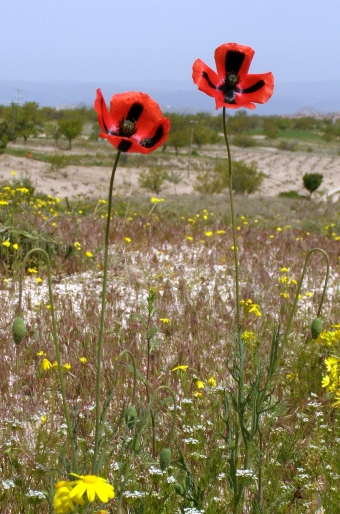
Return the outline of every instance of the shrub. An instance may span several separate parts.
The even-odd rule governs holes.
[[[283,191],[278,194],[279,197],[292,198],[301,198],[301,196],[298,192],[294,190],[289,190],[291,191]]]
[[[148,170],[142,170],[139,176],[138,180],[139,186],[149,191],[158,195],[165,187],[165,182],[168,177],[168,173],[164,170],[163,166],[158,166],[156,167],[152,167]]]
[[[245,195],[245,194],[249,195],[259,190],[262,184],[265,177],[264,173],[258,170],[256,161],[251,161],[249,165],[242,161],[238,161],[233,163],[232,162],[232,167],[233,181],[232,179],[233,191],[236,193]]]
[[[196,179],[197,181],[194,185],[194,190],[204,194],[217,194],[222,192],[227,186],[227,174],[226,168],[227,164],[226,163],[223,169],[223,174],[218,168],[218,162],[214,169],[208,169],[198,172]]]
[[[251,194],[260,189],[265,176],[266,175],[258,170],[256,161],[251,161],[249,165],[242,161],[236,161],[232,163],[232,184],[234,192],[240,194]],[[228,187],[228,160],[219,160],[216,164],[214,170],[205,170],[197,174],[197,182],[194,186],[194,190],[207,194],[216,194],[221,192]]]
[[[304,188],[308,190],[311,196],[313,192],[317,190],[320,186],[323,180],[323,175],[319,173],[306,173],[303,177],[303,182]]]
[[[278,145],[278,149],[286,151],[295,151],[297,146],[295,142],[290,142],[282,140],[283,141],[280,141]]]
[[[69,158],[63,154],[59,154],[55,153],[55,154],[48,156],[48,163],[49,163],[48,167],[48,171],[51,172],[59,172],[59,171],[67,166],[69,162]]]
[[[241,134],[236,136],[232,139],[232,143],[236,146],[243,147],[243,148],[256,146],[256,142],[253,138],[249,136],[244,134]]]

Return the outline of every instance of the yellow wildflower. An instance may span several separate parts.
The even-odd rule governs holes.
[[[50,362],[47,358],[44,358],[41,362],[40,367],[41,371],[45,372],[52,368],[52,364]]]
[[[159,203],[164,202],[164,198],[159,198],[153,197],[150,199],[151,203]]]
[[[59,481],[56,485],[56,491],[54,497],[53,504],[54,510],[56,514],[67,514],[72,511],[74,513],[75,507],[73,501],[69,498],[69,494],[72,490],[72,486],[71,482],[63,481]],[[82,500],[77,503],[83,506],[86,503]]]
[[[74,473],[69,473],[74,476],[79,478],[71,483],[74,487],[69,494],[69,498],[76,503],[83,506],[83,495],[86,493],[87,498],[90,503],[94,502],[97,495],[101,502],[106,503],[111,499],[115,497],[114,489],[112,485],[107,482],[104,478],[99,477],[95,475],[89,475],[81,476]]]
[[[171,372],[178,371],[176,370],[181,371],[183,372],[186,371],[189,366],[187,365],[179,365],[177,366],[171,370],[173,371]]]
[[[197,380],[196,383],[196,387],[199,389],[204,389],[205,387],[205,383],[203,381],[199,380]]]
[[[217,384],[215,379],[214,377],[210,377],[208,380],[208,384],[212,387],[216,387]]]

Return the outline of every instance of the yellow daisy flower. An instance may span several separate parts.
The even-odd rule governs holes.
[[[66,481],[61,481],[56,484],[56,490],[53,502],[53,506],[56,514],[67,514],[72,511],[73,513],[75,509],[72,499],[69,498],[69,494],[72,489],[71,483]],[[77,504],[83,505],[86,503],[81,498],[81,504],[80,502]]]
[[[171,370],[173,371],[173,372],[177,370],[182,371],[186,371],[186,370],[188,367],[188,365],[179,365]]]
[[[86,493],[88,501],[91,503],[95,501],[96,495],[102,503],[106,503],[115,496],[114,489],[112,485],[107,482],[104,478],[99,477],[95,475],[89,475],[81,476],[74,473],[70,473],[70,474],[79,478],[71,483],[74,487],[69,494],[69,498],[73,501],[82,506],[83,499],[83,495]]]

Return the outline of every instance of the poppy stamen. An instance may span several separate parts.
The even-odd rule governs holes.
[[[135,132],[135,122],[125,119],[123,119],[121,123],[120,135],[124,136],[125,137],[131,137]]]
[[[227,85],[231,87],[235,87],[239,80],[239,77],[233,71],[227,73],[226,81],[225,81]]]

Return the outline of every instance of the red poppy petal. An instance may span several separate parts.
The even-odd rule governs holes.
[[[140,113],[139,113],[136,127],[138,131],[138,125],[146,124],[152,126],[158,120],[162,118],[162,113],[157,103],[145,93],[137,92],[127,92],[129,93],[117,94],[112,97],[110,103],[110,115],[118,124],[122,119],[126,119],[128,113],[132,105],[137,104],[141,105],[143,107]]]
[[[149,154],[164,143],[168,136],[170,128],[170,120],[167,118],[162,118],[158,125],[153,127],[148,133],[140,133],[138,132],[129,138],[105,134],[100,134],[100,137],[107,139],[109,143],[122,152],[135,153]]]
[[[242,77],[247,74],[253,57],[255,52],[251,47],[240,45],[236,43],[226,43],[217,48],[214,53],[218,76],[222,79],[226,77],[227,72],[233,72],[240,77]]]
[[[216,89],[221,82],[221,80],[217,74],[201,60],[197,59],[193,65],[193,70],[192,77],[194,82],[198,87],[199,90],[204,92],[212,97],[216,97],[220,92]]]
[[[235,100],[238,105],[243,101],[248,102],[254,102],[262,104],[268,101],[271,96],[272,96],[274,87],[274,78],[271,72],[263,74],[251,74],[246,77],[240,81],[238,85],[242,92],[241,94],[235,96]]]
[[[235,103],[229,103],[225,102],[225,99],[223,94],[222,93],[218,96],[217,96],[215,100],[216,104],[216,109],[218,109],[222,107],[225,107],[231,109],[237,109],[241,107],[252,109],[254,109],[256,106],[250,102],[247,102],[245,99],[244,102],[237,103],[237,95],[235,95]]]
[[[153,128],[148,130],[148,132],[138,131],[132,138],[138,142],[139,146],[139,152],[147,154],[154,150],[163,144],[166,140],[168,136],[170,129],[170,120],[167,118],[162,118]]]
[[[117,130],[117,125],[115,125],[108,110],[104,99],[100,89],[97,89],[97,95],[96,99],[94,103],[94,108],[98,114],[98,122],[105,135],[109,129],[113,131]]]

